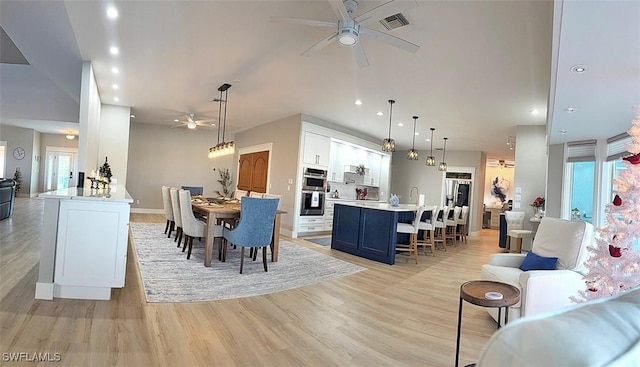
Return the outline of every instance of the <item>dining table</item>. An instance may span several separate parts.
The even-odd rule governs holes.
[[[241,204],[238,202],[228,202],[221,204],[204,200],[192,200],[192,210],[205,216],[206,218],[205,245],[204,267],[211,267],[214,245],[214,240],[218,245],[221,250],[222,242],[222,237],[214,237],[214,231],[215,225],[220,225],[224,219],[236,219],[240,217],[241,213]],[[276,213],[273,232],[272,241],[270,245],[271,253],[271,262],[278,262],[278,254],[280,231],[281,215],[286,213],[286,211],[278,209]]]

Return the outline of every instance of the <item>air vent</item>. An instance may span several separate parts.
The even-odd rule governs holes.
[[[409,25],[409,23],[405,16],[401,13],[397,13],[397,14],[392,15],[380,20],[380,22],[387,30],[391,30],[399,28],[404,26]]]

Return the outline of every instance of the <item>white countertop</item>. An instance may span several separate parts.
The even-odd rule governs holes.
[[[133,199],[126,190],[125,186],[117,184],[119,185],[113,185],[106,189],[92,189],[88,187],[80,188],[76,188],[76,187],[47,192],[37,195],[42,198],[70,199],[75,200],[100,201],[121,202],[132,203]]]
[[[342,201],[335,203],[337,204],[349,206],[363,207],[373,209],[389,211],[416,211],[418,206],[414,204],[400,204],[397,206],[393,206],[387,203],[377,202],[373,202],[360,200],[358,201]]]
[[[355,201],[362,202],[367,202],[382,203],[385,201],[379,200],[360,200],[353,198],[332,198],[327,196],[326,199],[326,201],[342,202],[357,202]]]

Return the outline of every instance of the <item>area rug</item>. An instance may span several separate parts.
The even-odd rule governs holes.
[[[330,246],[331,244],[331,236],[326,236],[328,237],[322,237],[311,239],[304,239],[306,240],[314,243],[319,245],[326,246]]]
[[[280,241],[278,262],[268,262],[268,272],[264,272],[261,249],[256,262],[249,259],[246,249],[243,274],[239,274],[240,249],[227,249],[227,262],[220,262],[215,255],[211,268],[204,267],[204,244],[195,239],[190,261],[186,259],[186,252],[182,252],[173,239],[163,234],[165,224],[131,222],[133,243],[137,256],[147,302],[193,302],[231,299],[268,294],[306,286],[350,275],[366,269],[362,267],[328,256],[284,240]],[[217,256],[217,246],[214,250]]]

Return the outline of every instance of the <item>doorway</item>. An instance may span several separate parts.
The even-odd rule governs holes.
[[[47,147],[45,158],[44,191],[53,191],[77,186],[77,149],[73,148],[51,147]]]

